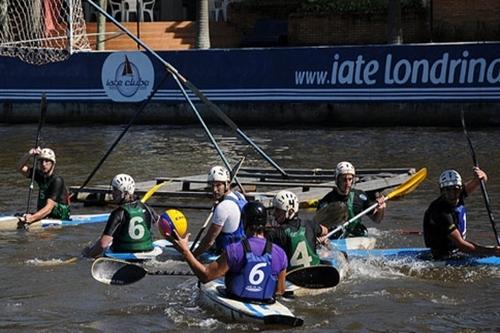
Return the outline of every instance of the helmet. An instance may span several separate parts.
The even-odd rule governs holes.
[[[255,201],[246,203],[242,211],[242,215],[245,225],[250,226],[250,225],[263,226],[267,223],[267,214],[266,209],[262,203]]]
[[[223,182],[229,182],[230,180],[230,176],[229,171],[225,168],[221,166],[215,166],[210,169],[210,170],[208,174],[207,182],[216,182],[214,181]]]
[[[460,175],[457,171],[450,169],[451,170],[446,170],[441,174],[439,178],[439,182],[440,188],[442,188],[450,186],[462,186],[462,179]]]
[[[354,177],[355,173],[355,169],[353,165],[350,162],[344,161],[341,162],[336,165],[335,176],[337,177],[342,174],[352,174]]]
[[[160,219],[158,225],[160,233],[164,236],[174,236],[173,230],[176,230],[178,234],[182,237],[184,237],[187,231],[188,227],[188,222],[186,218],[183,213],[175,209],[170,209],[161,214]]]
[[[43,148],[41,151],[41,152],[38,157],[39,159],[43,159],[52,161],[54,163],[56,162],[56,158],[55,154],[53,150],[49,148]]]
[[[298,212],[299,208],[299,202],[297,196],[292,192],[286,190],[282,190],[276,194],[273,200],[273,207],[286,211],[286,218],[289,219]],[[290,209],[292,211],[290,214]]]
[[[130,175],[126,174],[117,174],[113,179],[111,183],[112,187],[117,189],[121,191],[122,192],[126,192],[130,194],[134,194],[135,188],[135,182],[133,178]]]

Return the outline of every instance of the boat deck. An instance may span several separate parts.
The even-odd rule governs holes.
[[[237,180],[244,190],[239,189],[237,185],[233,184],[239,192],[244,192],[247,198],[251,200],[259,199],[267,206],[271,206],[271,200],[277,192],[284,189],[294,192],[298,197],[302,207],[309,207],[312,201],[320,199],[334,187],[334,170],[317,168],[311,169],[283,169],[289,177],[285,177],[275,169],[261,168],[241,168],[237,176]],[[206,182],[206,174],[174,178],[159,177],[153,180],[136,183],[136,194],[142,196],[155,185],[160,183],[165,182],[151,198],[148,203],[154,206],[169,207],[209,209],[212,203],[211,194]],[[358,169],[355,188],[366,191],[369,195],[391,189],[401,184],[416,172],[414,168],[392,168],[390,169]],[[70,187],[71,191],[78,192],[75,201],[82,202],[87,205],[102,205],[111,200],[111,193],[109,185],[98,185],[80,190],[75,186]]]

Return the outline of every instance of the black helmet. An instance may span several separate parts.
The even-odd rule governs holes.
[[[254,225],[259,226],[265,226],[267,221],[267,217],[266,208],[259,202],[253,201],[247,203],[243,208],[242,215],[243,213],[243,219],[246,226],[250,226]]]

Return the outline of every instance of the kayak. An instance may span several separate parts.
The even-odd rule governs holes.
[[[173,246],[170,242],[164,239],[153,241],[154,249],[147,252],[142,252],[134,253],[130,252],[126,253],[118,253],[114,252],[109,248],[104,251],[104,256],[124,260],[128,260],[132,261],[139,260],[153,260],[159,256],[162,255],[166,257],[171,260],[175,260],[184,261],[183,257]],[[200,256],[200,260],[205,263],[213,261],[217,259],[218,255],[207,253],[205,253]]]
[[[122,253],[114,252],[110,249],[112,248],[107,248],[104,252],[104,256],[107,257],[124,260],[151,260],[155,258],[163,253],[163,248],[159,246],[154,246],[153,250],[144,252],[137,252],[133,253],[129,252]]]
[[[272,324],[284,326],[298,327],[303,325],[303,319],[297,317],[288,308],[278,301],[271,303],[260,303],[231,298],[226,293],[223,279],[217,279],[204,284],[199,282],[200,296],[200,300],[202,304],[212,309],[218,314],[231,321],[235,320],[248,322],[248,320],[263,324]]]
[[[71,218],[68,220],[52,219],[43,219],[39,221],[33,223],[28,226],[30,230],[42,229],[54,227],[70,226],[74,226],[82,224],[102,223],[107,221],[109,217],[110,213],[105,213],[101,214],[91,214],[71,215]],[[18,229],[18,225],[19,219],[17,216],[2,216],[0,219],[0,231],[14,231]]]
[[[362,236],[360,237],[352,237],[337,239],[330,240],[331,244],[341,251],[360,249],[371,249],[375,248],[376,238],[367,236]]]
[[[432,260],[431,256],[431,252],[429,248],[396,248],[392,249],[381,249],[359,250],[346,250],[348,257],[382,257],[390,259],[400,259],[407,258],[417,260],[431,261],[439,264],[450,265],[463,265],[467,266],[482,265],[500,265],[500,257],[495,256],[483,257],[479,257],[467,255],[463,255],[443,260]]]

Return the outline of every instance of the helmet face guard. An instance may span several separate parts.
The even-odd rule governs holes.
[[[350,174],[354,177],[356,175],[354,166],[349,162],[345,161],[341,161],[343,162],[338,163],[335,170],[335,179],[337,187],[339,187],[340,186],[339,181],[339,176],[346,174]],[[354,180],[353,183],[354,185]]]
[[[273,200],[273,206],[286,212],[285,217],[286,219],[290,219],[299,212],[299,202],[297,197],[294,193],[289,191],[284,190],[277,193]]]

